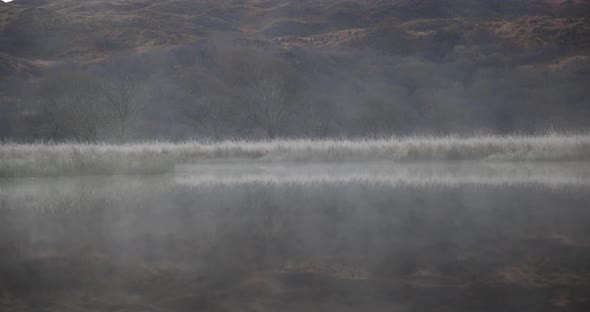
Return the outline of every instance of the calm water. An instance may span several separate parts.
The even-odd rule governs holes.
[[[178,166],[175,174],[159,176],[130,176],[0,180],[0,310],[15,311],[367,311],[586,311],[590,309],[590,165],[583,163],[424,163],[420,164],[368,163],[311,164],[234,162]]]

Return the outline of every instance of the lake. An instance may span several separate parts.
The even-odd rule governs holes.
[[[320,163],[229,161],[179,165],[172,174],[154,175],[0,179],[0,306],[9,311],[411,311],[590,311],[590,166],[583,162],[452,162],[410,163],[378,162]]]

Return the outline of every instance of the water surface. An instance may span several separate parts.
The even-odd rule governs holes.
[[[269,163],[233,161],[177,166],[175,174],[161,175],[22,179],[0,180],[0,298],[9,311],[101,311],[108,310],[151,311],[485,311],[584,311],[590,306],[590,167],[584,163],[400,163],[382,162],[356,163]]]

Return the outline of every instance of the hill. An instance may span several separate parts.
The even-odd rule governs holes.
[[[390,46],[391,37],[398,39],[410,50],[415,49],[416,41],[424,40],[425,36],[454,27],[454,31],[468,34],[479,26],[496,36],[529,47],[552,40],[563,40],[587,48],[584,38],[588,38],[588,19],[583,17],[590,9],[586,1],[497,1],[455,0],[444,2],[430,0],[364,1],[332,0],[312,1],[264,0],[201,1],[173,0],[160,1],[148,0],[95,0],[75,1],[17,0],[0,8],[0,30],[3,53],[22,57],[47,59],[96,58],[112,52],[143,47],[164,46],[186,43],[222,32],[229,32],[242,36],[256,36],[265,40],[277,39],[282,44],[318,45],[318,41],[328,46],[341,45],[374,46],[376,41],[386,41],[383,45]],[[348,40],[345,35],[353,32],[362,36],[359,40]]]
[[[145,103],[137,138],[209,136],[347,136],[390,135],[394,133],[532,132],[546,129],[583,130],[590,112],[586,105],[590,46],[590,5],[588,1],[534,0],[316,0],[50,0],[17,0],[0,5],[0,87],[5,109],[26,120],[14,120],[13,124],[27,125],[20,136],[24,139],[81,139],[67,120],[45,120],[58,108],[71,115],[74,108],[51,107],[70,100],[81,75],[90,87],[101,85],[113,77],[131,76],[141,88],[136,97]],[[17,79],[24,80],[20,93],[5,89]],[[92,130],[90,139],[110,134]],[[282,103],[285,107],[269,109],[270,103]]]

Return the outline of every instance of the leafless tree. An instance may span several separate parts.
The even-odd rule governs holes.
[[[268,77],[260,80],[254,86],[248,90],[249,100],[247,112],[247,118],[265,131],[269,138],[274,139],[280,134],[280,130],[284,126],[288,119],[294,112],[290,105],[283,85],[280,80]]]
[[[101,89],[106,102],[107,110],[107,118],[106,122],[110,125],[116,136],[119,141],[123,142],[127,140],[129,129],[136,120],[143,108],[142,103],[138,100],[139,90],[139,86],[137,81],[126,75],[120,75],[120,76],[104,82]]]

